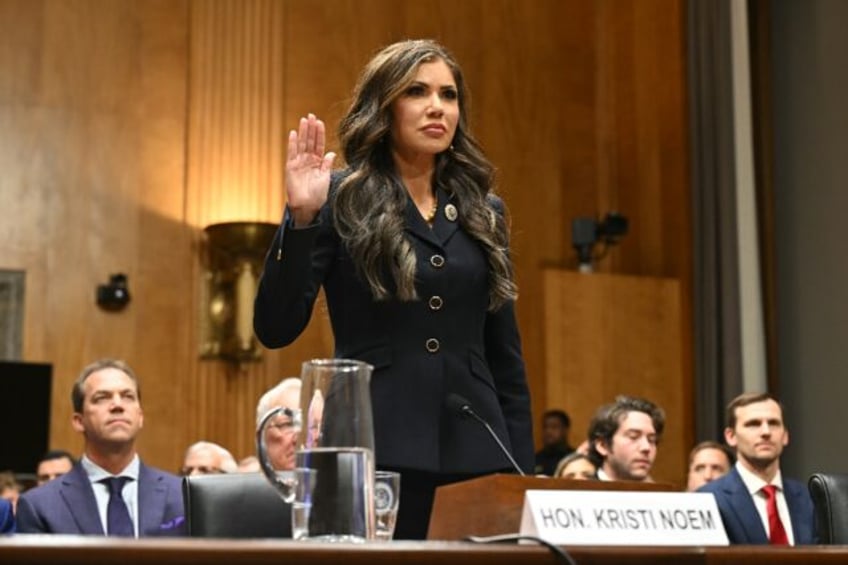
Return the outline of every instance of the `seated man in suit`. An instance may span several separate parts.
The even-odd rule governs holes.
[[[137,455],[135,443],[144,421],[137,378],[131,368],[121,361],[106,359],[95,362],[84,369],[72,388],[73,426],[84,438],[84,453],[80,461],[67,474],[23,494],[19,501],[17,516],[17,531],[24,533],[56,533],[140,537],[185,534],[185,524],[180,481],[178,477],[143,464]]]
[[[663,410],[648,400],[621,395],[616,398],[614,403],[601,407],[590,422],[588,434],[590,460],[598,467],[597,476],[598,480],[635,481],[651,481],[650,473],[657,454],[657,447],[664,429],[665,415]]]
[[[733,469],[723,477],[701,487],[698,492],[708,492],[714,494],[730,542],[736,544],[798,545],[815,543],[814,507],[806,486],[799,482],[783,478],[780,469],[780,455],[790,439],[784,423],[782,405],[770,394],[746,393],[737,397],[728,405],[725,440],[736,452],[737,461]]]

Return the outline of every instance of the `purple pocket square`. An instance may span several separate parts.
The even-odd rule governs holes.
[[[182,525],[185,521],[185,516],[178,516],[171,520],[160,525],[159,528],[161,530],[171,530],[176,528]]]

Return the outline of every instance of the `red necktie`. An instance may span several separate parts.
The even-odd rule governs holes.
[[[780,518],[778,511],[776,494],[777,488],[775,485],[765,485],[762,489],[766,496],[767,514],[769,525],[769,543],[773,545],[788,545],[788,537]]]

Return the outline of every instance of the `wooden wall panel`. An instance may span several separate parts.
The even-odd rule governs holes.
[[[230,221],[280,221],[282,206],[282,153],[281,116],[284,104],[282,87],[283,3],[271,0],[215,0],[191,3],[191,36],[188,119],[188,137],[187,220],[201,229],[211,223]]]
[[[500,190],[512,212],[514,256],[521,293],[518,311],[536,416],[547,408],[542,267],[571,265],[570,219],[617,209],[631,218],[631,232],[598,268],[603,272],[678,278],[684,298],[691,294],[682,1],[484,0],[209,0],[113,2],[108,0],[0,0],[0,208],[12,221],[0,223],[0,266],[28,269],[26,358],[55,362],[58,378],[54,400],[53,444],[68,447],[66,390],[81,365],[106,352],[127,357],[145,378],[145,407],[150,417],[142,445],[149,461],[174,469],[186,444],[199,438],[219,441],[241,456],[252,451],[253,406],[260,393],[281,378],[298,373],[301,360],[333,353],[325,308],[319,304],[309,329],[294,346],[267,354],[263,363],[241,366],[196,359],[200,230],[209,223],[232,220],[278,221],[283,207],[282,168],[284,134],[307,111],[324,116],[333,134],[360,68],[381,45],[407,37],[435,37],[452,49],[463,66],[473,93],[471,123],[499,172]],[[128,271],[135,301],[125,313],[106,315],[92,304],[94,286],[115,271]],[[688,298],[681,305],[684,386],[691,381],[691,309]],[[691,401],[686,396],[681,421],[669,424],[691,427]]]
[[[203,226],[223,221],[278,221],[281,207],[279,114],[281,105],[280,41],[282,21],[278,3],[214,1],[190,3],[190,54],[187,152],[186,218],[196,228],[195,250],[201,250]],[[192,439],[214,441],[232,450],[238,457],[246,452],[250,436],[247,427],[252,420],[251,399],[261,393],[264,380],[263,366],[252,364],[237,366],[221,361],[198,361],[196,348],[188,375],[190,393],[187,402],[187,430]],[[200,256],[194,255],[194,280],[200,280]],[[194,312],[198,313],[202,307],[194,293]],[[199,342],[195,331],[192,345]]]
[[[111,356],[126,359],[141,377],[148,426],[142,437],[142,449],[151,463],[172,467],[185,436],[171,424],[180,418],[180,401],[184,396],[179,378],[189,362],[187,296],[190,292],[190,238],[183,221],[183,164],[187,21],[184,2],[112,2],[79,0],[72,2],[0,2],[0,169],[0,195],[5,227],[11,237],[0,237],[0,265],[27,270],[27,284],[24,359],[54,363],[51,433],[51,445],[78,451],[82,442],[70,428],[69,388],[81,368],[98,357]],[[106,313],[95,306],[95,288],[115,272],[127,273],[133,301],[124,312]]]
[[[683,428],[682,445],[687,448],[693,444],[693,397],[691,215],[688,171],[687,116],[685,81],[685,3],[654,1],[623,3],[597,2],[599,29],[613,30],[613,33],[597,33],[600,57],[596,67],[599,77],[597,119],[603,126],[603,143],[597,144],[596,173],[600,182],[596,200],[599,213],[615,209],[630,218],[630,232],[598,269],[603,272],[677,278],[681,287],[680,335],[683,363],[679,383],[669,383],[670,387],[682,386],[682,407],[667,407],[669,414],[678,413],[680,421],[670,420],[669,425]],[[677,468],[677,476],[682,477],[685,470],[686,458],[681,456],[668,471]]]
[[[570,414],[573,426],[585,430],[599,406],[612,402],[617,395],[623,394],[648,398],[664,408],[667,421],[651,475],[655,481],[685,485],[683,469],[686,464],[689,447],[688,429],[678,424],[684,416],[684,384],[680,377],[682,366],[681,346],[678,328],[680,324],[680,283],[675,279],[654,277],[609,275],[604,273],[590,275],[558,269],[546,269],[543,282],[547,308],[545,320],[547,351],[547,397]]]

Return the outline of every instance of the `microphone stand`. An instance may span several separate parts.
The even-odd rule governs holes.
[[[474,419],[483,425],[498,445],[501,450],[518,474],[522,476],[526,476],[525,474],[505,446],[491,427],[488,422],[474,412],[469,405],[466,404],[461,407],[461,413]]]

